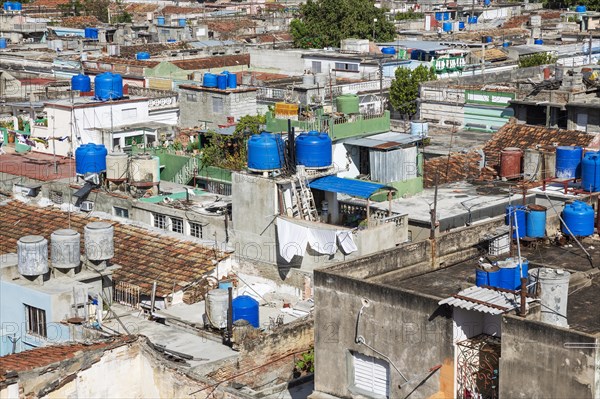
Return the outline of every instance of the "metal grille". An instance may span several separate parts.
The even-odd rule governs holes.
[[[211,193],[221,195],[227,195],[227,196],[231,195],[231,189],[232,185],[228,183],[223,183],[212,181],[208,181],[206,184],[206,190]]]
[[[499,361],[501,350],[500,338],[482,334],[467,340],[456,343],[457,357],[457,398],[468,399],[473,398],[490,399],[494,399],[498,398],[499,383]]]
[[[139,309],[140,301],[140,288],[139,286],[124,282],[118,282],[115,287],[114,292],[114,299],[117,303],[134,308],[135,309]]]
[[[59,204],[63,204],[63,193],[59,191],[55,191],[54,190],[50,191],[50,200],[56,204],[61,205]]]
[[[27,332],[30,334],[34,334],[43,337],[47,337],[46,322],[46,317],[45,310],[34,307],[29,305],[25,305],[25,308],[27,320]]]

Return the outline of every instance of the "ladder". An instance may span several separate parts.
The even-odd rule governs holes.
[[[312,192],[308,186],[306,176],[300,168],[297,175],[297,186],[295,180],[291,182],[293,198],[292,201],[292,215],[293,217],[311,221],[318,221],[318,214],[312,193]]]

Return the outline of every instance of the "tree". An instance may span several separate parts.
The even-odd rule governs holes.
[[[386,9],[375,7],[373,0],[307,0],[300,8],[300,17],[292,21],[290,25],[290,31],[296,47],[307,48],[339,47],[342,39],[352,38],[365,39],[374,39],[380,41],[389,41],[395,39],[395,26],[385,18]]]
[[[423,65],[420,65],[413,70],[401,67],[396,69],[395,74],[395,79],[392,81],[390,89],[390,101],[394,109],[399,111],[404,115],[413,116],[416,112],[416,100],[419,95],[419,87],[420,83],[438,79],[433,68],[428,68]]]
[[[520,57],[518,64],[519,68],[523,68],[544,65],[553,64],[557,61],[557,57],[549,53],[542,52],[544,53],[538,53],[526,56]]]

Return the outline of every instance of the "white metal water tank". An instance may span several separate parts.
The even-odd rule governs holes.
[[[125,153],[108,153],[106,159],[106,177],[108,181],[117,182],[122,182],[127,180],[128,155]]]
[[[160,166],[158,157],[153,157],[149,155],[138,155],[130,158],[129,171],[130,183],[135,186],[152,186],[157,184],[160,180],[159,172]]]
[[[74,230],[70,229],[61,229],[51,233],[51,261],[54,268],[67,269],[76,268],[80,263],[80,234]]]
[[[89,260],[97,261],[110,260],[114,255],[114,229],[112,225],[106,222],[91,222],[84,227],[84,231],[85,249],[86,255]]]
[[[17,243],[18,265],[19,273],[25,276],[38,276],[47,273],[49,269],[48,264],[48,240],[41,236],[33,235],[21,237]]]
[[[221,329],[227,326],[228,295],[228,290],[222,289],[213,289],[208,292],[205,303],[205,312],[211,326]]]
[[[561,269],[541,268],[529,270],[529,283],[538,282],[538,293],[540,298],[541,310],[541,321],[558,326],[564,327],[568,327],[567,318],[567,306],[570,272]]]

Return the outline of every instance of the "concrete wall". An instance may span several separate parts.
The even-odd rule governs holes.
[[[315,318],[317,322],[315,333],[315,390],[340,397],[354,397],[353,380],[351,361],[353,351],[393,363],[411,382],[401,388],[397,386],[405,382],[398,372],[390,364],[390,398],[406,397],[410,394],[410,398],[426,398],[436,394],[452,398],[453,367],[452,334],[452,321],[449,314],[439,314],[437,300],[412,293],[351,278],[332,273],[317,271],[315,273]],[[362,305],[361,298],[367,299],[371,305],[364,309],[358,325],[359,333],[376,352],[363,345],[355,343],[357,317]],[[420,382],[427,376],[427,371],[437,365],[442,365],[442,369],[435,373],[420,386]]]
[[[567,129],[584,131],[588,133],[600,133],[600,108],[591,106],[589,107],[585,107],[569,106],[568,111]],[[578,119],[579,114],[587,115],[583,119],[579,119],[579,124]],[[582,121],[588,122],[584,125],[580,125]]]
[[[599,363],[598,338],[589,335],[531,320],[525,320],[514,316],[504,315],[502,329],[502,355],[500,359],[500,378],[499,393],[501,398],[529,398],[533,399],[554,398],[597,398],[600,391],[597,370]],[[569,342],[578,347],[568,347]]]
[[[227,124],[227,116],[233,116],[237,122],[242,117],[246,115],[256,115],[258,110],[256,98],[256,91],[231,92],[227,92],[188,90],[180,87],[180,127],[203,127],[214,128],[221,124]],[[222,101],[222,112],[216,112],[214,106],[214,101]]]
[[[302,75],[305,69],[301,51],[288,51],[265,49],[249,48],[250,59],[251,67],[256,68],[264,68],[277,70],[283,74],[298,75]]]

